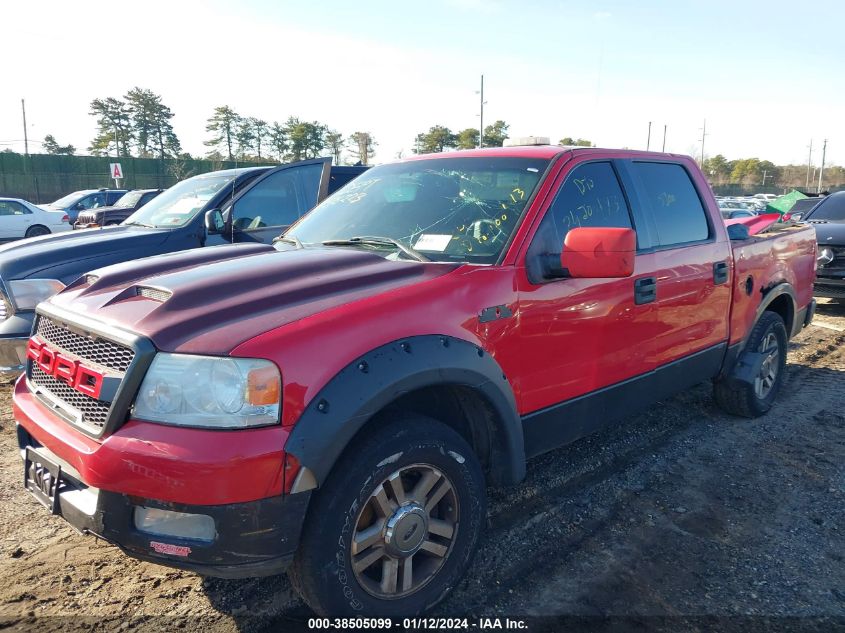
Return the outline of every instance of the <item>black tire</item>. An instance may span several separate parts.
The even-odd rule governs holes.
[[[35,225],[28,228],[25,234],[26,238],[41,236],[50,234],[50,230],[43,226],[39,225]]]
[[[748,418],[760,417],[769,410],[776,399],[784,378],[788,338],[784,321],[778,314],[766,310],[751,330],[745,349],[752,352],[764,352],[761,348],[765,341],[777,340],[777,353],[770,367],[775,370],[776,374],[769,389],[761,395],[754,383],[742,382],[728,378],[714,381],[714,396],[719,406],[729,413]]]
[[[484,477],[477,459],[467,442],[451,428],[431,418],[414,414],[405,414],[372,430],[363,441],[355,442],[334,467],[325,484],[312,499],[300,546],[289,574],[293,585],[308,605],[320,616],[343,616],[347,615],[397,617],[414,616],[425,612],[441,601],[458,582],[470,564],[486,521],[486,493]],[[419,550],[396,561],[393,573],[393,590],[400,592],[389,598],[372,593],[384,589],[385,573],[393,558],[384,556],[363,570],[353,568],[353,536],[364,534],[359,529],[367,512],[384,526],[414,504],[412,497],[418,488],[412,486],[405,504],[397,504],[392,481],[413,482],[414,468],[430,468],[433,479],[438,473],[443,477],[430,487],[432,500],[443,482],[451,486],[431,513],[443,517],[444,504],[454,522],[448,546],[418,543]],[[392,541],[382,535],[379,546],[384,553],[404,538],[444,542],[434,529],[434,523],[449,523],[430,516],[416,526],[423,526],[418,537],[414,526],[407,530],[408,523],[396,523]],[[389,495],[393,513],[378,515],[372,511],[378,490]],[[356,557],[358,564],[377,548],[373,545],[363,549]],[[442,547],[445,554],[434,555],[427,550]],[[407,577],[403,574],[406,566],[412,568]],[[402,596],[406,583],[410,589]],[[380,581],[370,575],[380,575]]]

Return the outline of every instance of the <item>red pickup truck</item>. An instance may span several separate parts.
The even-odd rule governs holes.
[[[743,227],[726,227],[708,185],[691,158],[666,154],[537,146],[459,152],[419,157],[373,168],[306,215],[274,245],[242,244],[158,256],[93,271],[38,307],[25,373],[14,387],[14,410],[27,488],[55,514],[138,558],[218,577],[273,575],[287,569],[304,600],[318,613],[402,616],[421,613],[442,599],[466,571],[486,522],[485,486],[519,483],[529,460],[704,380],[713,380],[715,401],[732,413],[753,418],[767,412],[783,383],[787,340],[812,320],[816,243],[812,227],[782,224],[755,235]]]

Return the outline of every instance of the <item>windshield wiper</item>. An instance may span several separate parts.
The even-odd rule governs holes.
[[[325,246],[352,246],[361,245],[379,247],[394,247],[410,258],[422,262],[430,262],[431,260],[423,254],[416,250],[392,238],[380,236],[359,236],[346,239],[328,240],[321,243]]]
[[[154,225],[137,221],[132,221],[130,222],[125,222],[124,225],[131,226],[140,226],[148,228],[159,228]]]
[[[273,243],[281,242],[290,243],[295,245],[296,249],[304,249],[305,247],[299,238],[294,235],[288,235],[284,234],[273,239]]]

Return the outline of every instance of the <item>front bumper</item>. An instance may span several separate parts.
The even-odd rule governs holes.
[[[845,299],[845,271],[843,271],[841,276],[821,276],[825,273],[820,270],[817,274],[816,280],[814,284],[814,296],[821,297],[839,299]]]
[[[267,448],[283,438],[267,434],[216,432],[217,440],[206,431],[130,422],[100,442],[81,435],[57,417],[26,388],[24,376],[15,387],[13,405],[19,443],[29,492],[79,531],[105,539],[135,558],[211,576],[234,578],[271,575],[283,572],[297,550],[311,492],[281,495],[281,467],[285,453]],[[137,506],[212,517],[216,534],[211,542],[148,533],[135,528],[134,513]],[[37,477],[25,466],[42,463],[61,486],[45,496],[43,467]]]
[[[15,378],[25,371],[26,348],[27,342],[31,334],[32,325],[34,320],[34,312],[19,312],[10,316],[0,323],[0,378],[6,379]]]

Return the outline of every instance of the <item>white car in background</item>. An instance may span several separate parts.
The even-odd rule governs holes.
[[[15,198],[0,198],[0,241],[4,241],[67,231],[71,230],[68,215],[63,211],[48,211],[24,200]]]

